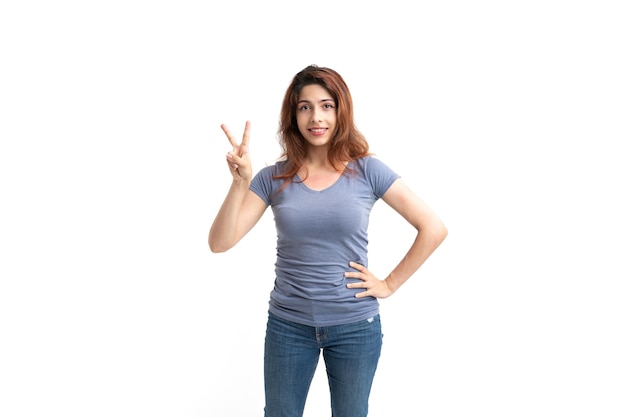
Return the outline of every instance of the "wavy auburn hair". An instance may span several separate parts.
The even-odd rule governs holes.
[[[286,161],[284,170],[273,177],[291,181],[301,167],[306,155],[306,141],[299,130],[296,117],[298,100],[303,87],[314,84],[320,85],[328,91],[336,103],[337,126],[335,135],[332,139],[328,154],[329,161],[335,169],[351,171],[350,167],[344,167],[346,163],[370,154],[368,141],[357,128],[354,121],[353,103],[349,88],[340,74],[329,68],[310,65],[305,68],[295,75],[285,94],[282,105],[278,134],[279,144],[282,150],[280,158]]]

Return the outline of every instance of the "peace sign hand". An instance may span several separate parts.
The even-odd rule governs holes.
[[[252,169],[248,151],[248,146],[250,134],[250,122],[246,121],[243,137],[241,143],[238,144],[233,135],[226,125],[222,123],[221,127],[227,137],[233,148],[231,152],[227,152],[226,159],[234,180],[250,182],[252,177]]]

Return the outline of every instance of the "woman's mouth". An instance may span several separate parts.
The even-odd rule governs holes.
[[[315,136],[320,136],[326,133],[327,129],[328,128],[312,128],[308,129],[311,134]]]

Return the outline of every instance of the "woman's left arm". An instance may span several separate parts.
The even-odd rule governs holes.
[[[416,229],[417,233],[415,240],[406,254],[398,264],[383,281],[374,276],[362,265],[353,262],[349,265],[359,272],[347,272],[345,277],[359,278],[362,282],[347,284],[351,288],[362,288],[366,290],[356,294],[356,298],[371,296],[379,298],[386,298],[390,296],[412,276],[432,254],[447,236],[448,231],[444,224],[431,208],[414,193],[401,179],[397,179],[385,193],[382,198],[385,202],[411,224]]]

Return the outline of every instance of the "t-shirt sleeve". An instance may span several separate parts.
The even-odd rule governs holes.
[[[250,185],[249,189],[256,194],[268,205],[270,205],[270,199],[273,194],[273,187],[274,181],[272,180],[273,166],[266,166],[259,171],[253,178]]]
[[[401,176],[379,159],[375,157],[371,156],[365,159],[365,174],[372,188],[374,195],[380,199],[389,188],[389,187]]]

